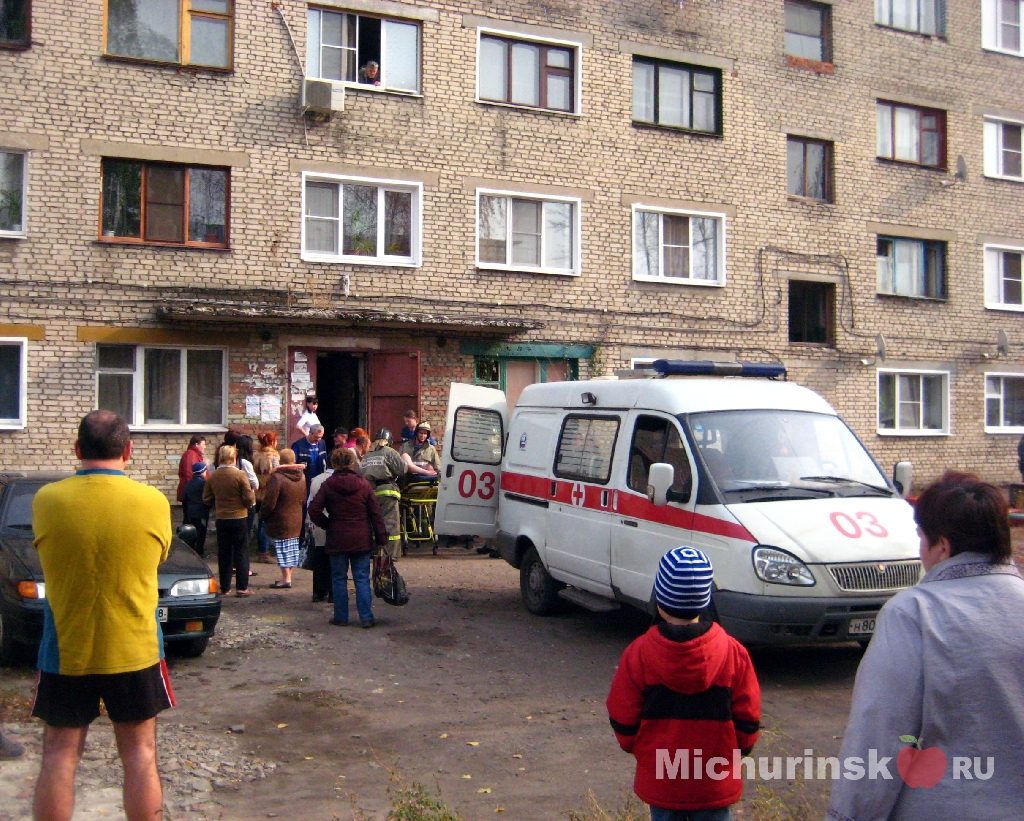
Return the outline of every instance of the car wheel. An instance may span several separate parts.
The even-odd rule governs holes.
[[[7,667],[13,666],[20,660],[24,649],[22,645],[15,641],[8,628],[9,620],[0,606],[0,666]]]
[[[524,604],[530,613],[543,616],[555,613],[559,609],[560,600],[557,594],[562,585],[552,578],[545,568],[535,547],[531,547],[525,555],[520,568],[521,593]]]
[[[188,640],[174,642],[167,645],[170,652],[176,656],[186,658],[196,658],[202,655],[207,648],[209,641],[209,637],[204,636]]]

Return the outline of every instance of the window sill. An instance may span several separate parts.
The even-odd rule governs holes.
[[[1018,52],[997,48],[983,46],[983,51],[1019,58],[1024,58],[1024,52]]]
[[[418,99],[425,99],[422,92],[384,88],[360,83],[352,83],[330,80],[333,84],[343,86],[347,92],[365,92],[372,95],[382,95]]]
[[[884,292],[876,292],[876,297],[891,299],[912,300],[922,302],[944,304],[948,304],[948,297],[933,297],[914,295],[888,293]]]
[[[19,240],[27,238],[27,232],[23,231],[0,231],[0,239],[6,239]]]
[[[635,128],[679,133],[699,137],[718,139],[722,139],[722,133],[697,130],[687,128],[633,120],[631,124]]]
[[[26,51],[30,49],[32,44],[31,41],[20,42],[12,41],[10,42],[0,42],[0,49],[11,51]]]
[[[822,61],[805,58],[787,54],[786,57],[788,67],[809,71],[821,75],[828,75],[830,76],[834,74],[834,64],[830,61]]]
[[[946,437],[952,434],[948,431],[936,431],[916,429],[897,430],[887,429],[877,429],[876,432],[878,436],[895,437]]]
[[[222,424],[200,425],[177,425],[170,424],[166,425],[129,425],[129,429],[131,433],[177,433],[185,431],[198,431],[206,433],[222,433],[228,430],[227,426]]]
[[[985,303],[984,308],[988,310],[1010,312],[1018,312],[1016,313],[1024,312],[1024,305],[1017,305],[998,303]]]
[[[549,276],[577,277],[581,276],[581,272],[577,270],[551,269],[536,267],[502,265],[495,263],[481,263],[477,262],[476,267],[477,271],[491,271],[501,273],[514,273],[537,274]]]
[[[787,201],[812,206],[824,206],[831,209],[835,207],[836,203],[831,200],[827,200],[810,197],[788,194],[787,197]]]
[[[988,179],[1018,183],[1024,183],[1024,177],[1019,177],[991,174],[983,174],[984,179]]]
[[[411,259],[395,259],[353,256],[334,256],[303,253],[299,257],[306,262],[336,264],[349,264],[371,266],[418,268],[422,266],[422,261]]]
[[[788,345],[792,348],[804,348],[811,351],[832,350],[836,348],[835,343],[830,341],[822,342],[800,341],[788,340]]]
[[[217,75],[228,75],[234,72],[233,66],[225,67],[206,66],[191,64],[183,64],[179,62],[157,60],[110,54],[101,54],[103,59],[110,62],[117,62],[161,68],[171,68],[181,72],[188,72],[192,73],[207,72]]]
[[[934,172],[945,173],[949,170],[945,165],[940,166],[926,165],[910,161],[876,156],[876,161],[878,164],[895,166],[913,169],[919,169]]]
[[[542,108],[533,106],[518,105],[509,103],[504,103],[496,101],[483,100],[478,98],[473,101],[479,105],[490,107],[497,107],[535,114],[549,115],[573,119],[582,119],[583,115],[581,113]]]
[[[1013,435],[1018,436],[1024,433],[1024,427],[993,427],[985,426],[984,433],[992,435]]]
[[[887,25],[883,23],[875,22],[874,25],[878,29],[906,34],[931,40],[933,39],[943,43],[948,42],[946,35],[935,33],[926,33],[915,30],[905,29],[893,26]]]
[[[0,431],[16,431],[23,430],[27,427],[24,423],[20,423],[0,422]]]
[[[189,244],[167,243],[151,241],[141,241],[125,239],[101,237],[94,240],[92,244],[109,247],[122,247],[126,248],[139,247],[160,248],[174,250],[229,252],[233,249],[226,245]]]
[[[635,282],[639,282],[666,285],[689,286],[712,288],[724,288],[726,284],[722,280],[699,280],[691,278],[649,277],[638,276],[634,275],[631,279]]]

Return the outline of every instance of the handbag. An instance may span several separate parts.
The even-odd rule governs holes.
[[[409,594],[404,580],[399,573],[392,558],[383,547],[379,547],[371,559],[371,582],[375,596],[394,606],[405,606],[409,601]]]

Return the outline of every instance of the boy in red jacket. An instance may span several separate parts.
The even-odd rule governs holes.
[[[698,621],[700,612],[710,604],[713,575],[712,563],[702,551],[682,545],[662,557],[654,584],[659,614],[666,619],[629,645],[621,657],[607,701],[611,725],[622,748],[636,757],[635,793],[651,807],[651,821],[729,821],[730,807],[742,797],[740,756],[748,754],[757,740],[760,717],[760,690],[748,651],[715,623]]]

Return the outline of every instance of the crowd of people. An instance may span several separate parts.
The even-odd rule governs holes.
[[[398,449],[389,430],[383,427],[371,438],[364,429],[337,427],[328,441],[318,415],[319,405],[316,395],[309,395],[293,430],[297,437],[290,448],[279,448],[277,434],[269,430],[254,438],[235,430],[228,430],[207,465],[207,438],[197,433],[180,459],[177,497],[183,507],[183,522],[196,528],[195,549],[204,558],[211,511],[215,518],[220,590],[224,596],[233,588],[236,597],[250,596],[249,577],[256,575],[249,562],[249,543],[256,535],[258,563],[277,563],[281,576],[268,586],[273,589],[291,589],[293,569],[304,559],[305,566],[313,571],[313,601],[334,603],[333,625],[348,623],[347,576],[351,568],[360,622],[365,628],[374,626],[369,570],[374,545],[381,545],[394,560],[401,556],[400,500],[403,483],[437,479],[441,461],[429,422],[420,422],[414,409],[406,412]]]

